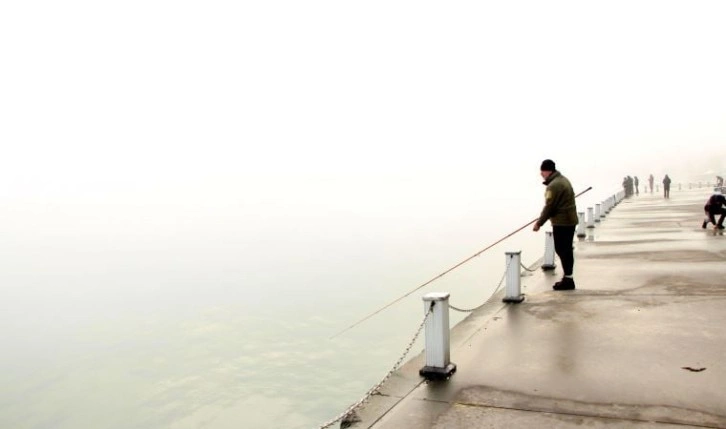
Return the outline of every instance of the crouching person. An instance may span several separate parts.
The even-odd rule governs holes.
[[[723,207],[726,205],[726,196],[724,196],[722,191],[719,187],[712,196],[707,201],[704,207],[706,218],[702,224],[702,228],[705,229],[709,223],[713,223],[715,229],[724,229],[723,221],[726,216],[726,208]],[[717,222],[715,218],[716,215],[720,215]]]

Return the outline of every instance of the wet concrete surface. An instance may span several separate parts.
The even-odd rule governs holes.
[[[721,231],[701,228],[703,205],[711,190],[705,188],[672,192],[669,201],[654,193],[623,200],[581,239],[574,240],[576,291],[553,291],[550,286],[562,275],[559,266],[554,273],[540,271],[521,279],[526,299],[522,304],[502,304],[498,298],[451,329],[451,361],[457,365],[457,372],[446,381],[426,381],[417,374],[426,359],[420,354],[403,366],[357,414],[361,421],[349,427],[387,429],[418,428],[672,428],[726,428],[726,238]]]

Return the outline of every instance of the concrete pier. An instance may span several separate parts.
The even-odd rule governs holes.
[[[623,200],[596,229],[588,229],[586,237],[574,239],[576,291],[553,291],[550,286],[562,276],[561,267],[523,278],[522,290],[528,299],[515,306],[494,300],[451,329],[451,359],[457,363],[457,372],[447,381],[427,381],[418,375],[425,359],[420,354],[403,366],[357,414],[361,421],[348,427],[385,429],[426,428],[474,429],[483,428],[680,428],[691,427],[726,428],[726,238],[721,231],[701,228],[704,203],[710,192],[707,188],[672,192],[669,200],[658,194],[643,194]]]

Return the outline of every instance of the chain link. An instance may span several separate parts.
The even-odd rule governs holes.
[[[487,304],[491,301],[494,295],[500,288],[504,280],[505,279],[511,263],[511,259],[508,259],[506,267],[504,273],[497,286],[490,296],[480,305],[471,309],[462,309],[449,304],[449,308],[453,310],[461,312],[468,313],[475,311],[481,308]]]
[[[525,270],[529,272],[534,272],[537,270],[535,269],[531,269],[526,266],[522,263],[520,262],[521,267]]]
[[[370,399],[370,397],[377,393],[383,385],[400,366],[405,358],[408,354],[419,336],[424,327],[429,315],[433,312],[435,301],[432,301],[430,306],[412,339],[408,344],[400,358],[395,363],[382,380],[366,392],[366,394],[358,401],[350,406],[338,416],[318,427],[318,429],[325,429],[348,416]]]

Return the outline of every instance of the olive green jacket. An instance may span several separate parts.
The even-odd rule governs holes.
[[[578,219],[574,192],[569,180],[558,171],[554,171],[543,184],[547,186],[545,193],[545,203],[537,223],[541,227],[549,220],[553,226],[557,225],[570,226],[578,224]]]

